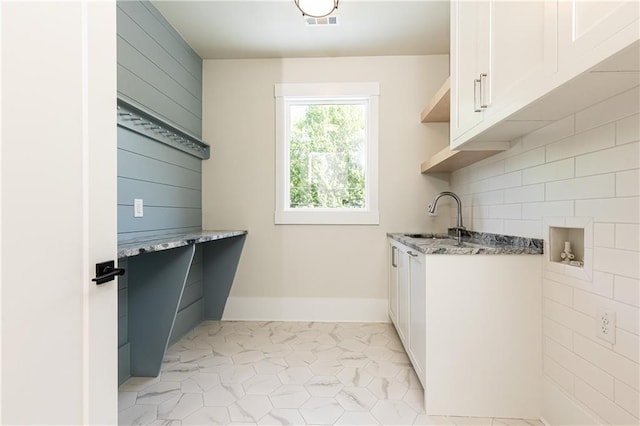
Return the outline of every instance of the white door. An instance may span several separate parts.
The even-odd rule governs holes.
[[[115,1],[76,1],[46,2],[0,2],[0,143],[0,190],[1,222],[0,275],[1,355],[0,424],[117,424],[117,286],[115,281],[98,286],[92,282],[96,262],[114,259],[116,255],[116,50]]]

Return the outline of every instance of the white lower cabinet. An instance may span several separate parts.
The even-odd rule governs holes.
[[[539,418],[541,405],[540,394],[542,367],[541,303],[542,267],[542,255],[467,255],[425,254],[389,238],[389,249],[391,254],[389,294],[397,294],[397,305],[392,305],[391,296],[389,313],[416,373],[425,390],[425,410],[428,415],[446,415],[484,417]]]
[[[402,340],[408,342],[409,336],[410,307],[409,303],[410,299],[409,274],[409,261],[407,251],[404,246],[397,246],[398,252],[398,279],[397,283],[398,305],[398,310],[397,314],[398,320],[396,326],[397,332]]]
[[[389,284],[388,288],[389,312],[389,316],[392,322],[396,325],[398,320],[397,316],[398,306],[398,248],[392,245],[389,245],[389,276],[388,280]]]
[[[422,253],[409,252],[410,298],[409,305],[410,311],[409,315],[410,319],[409,324],[409,353],[417,375],[424,387],[425,383],[426,341],[426,289],[425,266],[425,257]]]
[[[424,255],[415,250],[394,241],[390,239],[389,250],[390,255],[389,296],[389,316],[395,326],[399,336],[412,363],[420,381],[424,387],[425,357],[426,353],[425,292],[425,276]]]

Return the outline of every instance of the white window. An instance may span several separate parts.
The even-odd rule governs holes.
[[[332,84],[279,84],[275,85],[276,109],[276,199],[275,224],[379,224],[378,199],[378,105],[379,83],[337,83]]]

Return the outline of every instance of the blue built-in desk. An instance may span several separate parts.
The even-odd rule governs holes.
[[[220,320],[230,291],[246,236],[247,231],[203,231],[188,234],[177,234],[123,241],[118,244],[119,265],[126,268],[126,275],[120,280],[119,288],[124,290],[124,302],[119,302],[119,382],[130,376],[158,376],[167,347],[204,319]]]

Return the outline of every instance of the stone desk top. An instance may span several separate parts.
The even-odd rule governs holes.
[[[543,254],[543,240],[538,239],[468,231],[463,231],[463,244],[459,247],[454,231],[450,230],[448,236],[444,234],[435,234],[437,238],[418,238],[411,236],[417,234],[393,233],[386,234],[391,238],[424,254],[439,254],[472,255],[483,254],[487,255],[534,254]]]
[[[161,251],[188,245],[201,243],[239,236],[247,234],[247,231],[226,231],[205,230],[191,233],[169,234],[161,236],[148,237],[144,237],[128,240],[124,240],[118,243],[118,259],[134,256],[145,253]]]

